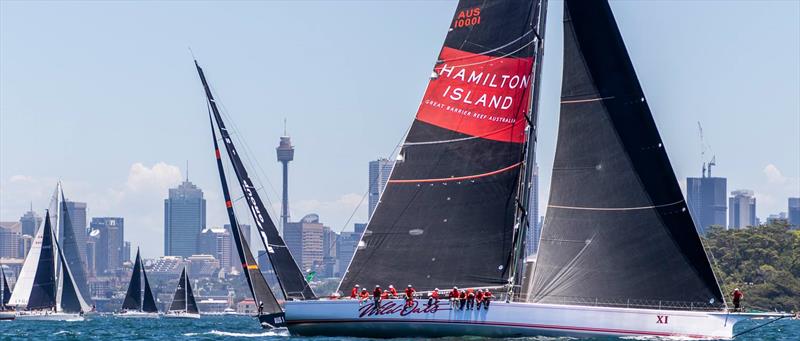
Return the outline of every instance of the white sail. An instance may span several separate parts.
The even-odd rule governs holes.
[[[41,252],[42,243],[45,219],[43,219],[32,241],[32,245],[17,279],[16,285],[9,302],[9,306],[26,307],[31,293],[36,272],[38,265]],[[58,212],[58,187],[51,198],[49,212]],[[58,217],[54,216],[57,222]]]

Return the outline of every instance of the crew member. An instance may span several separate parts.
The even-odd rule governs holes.
[[[466,292],[465,290],[461,290],[459,294],[459,298],[460,308],[458,309],[462,310],[464,309],[466,301]]]
[[[475,294],[474,289],[467,289],[467,310],[471,310],[474,308],[475,300]]]
[[[405,290],[406,300],[405,307],[409,307],[413,306],[415,290],[411,284],[408,284],[407,288]]]
[[[259,301],[258,311],[258,315],[261,315],[263,311],[263,307],[264,307],[263,301]]]
[[[486,310],[488,310],[492,297],[492,293],[487,289],[485,289],[483,294],[484,308]]]
[[[359,305],[360,305],[369,298],[369,293],[367,289],[366,288],[362,288],[359,298]]]
[[[440,289],[436,288],[431,292],[429,293],[428,298],[428,306],[430,306],[434,303],[437,303],[438,305],[439,297],[439,290]]]
[[[381,298],[382,300],[391,298],[390,297],[389,290],[383,290],[381,294]]]
[[[390,284],[389,287],[389,294],[391,297],[391,298],[395,299],[398,297],[398,293],[394,286]]]
[[[360,286],[357,284],[352,288],[350,297],[351,299],[355,299],[358,297],[360,289]]]
[[[736,287],[732,293],[734,307],[734,311],[739,311],[740,309],[740,302],[744,295],[740,289]]]
[[[475,301],[476,299],[477,306],[476,310],[480,310],[482,306],[483,300],[483,290],[479,289],[478,289],[475,295]]]
[[[452,290],[449,295],[451,305],[451,309],[455,309],[457,305],[459,297],[459,292],[458,288],[454,286]]]
[[[373,290],[373,295],[374,305],[376,309],[380,308],[380,303],[382,294],[382,290],[380,287],[380,285],[376,285],[374,291]]]

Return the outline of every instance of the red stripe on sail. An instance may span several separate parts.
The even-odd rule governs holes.
[[[231,208],[232,206],[232,202],[229,200],[225,202],[227,208]]]
[[[220,159],[221,157],[221,155],[219,149],[215,149],[215,154],[217,159]]]
[[[485,177],[501,173],[515,168],[521,165],[521,162],[519,162],[507,167],[497,170],[485,173],[473,175],[456,177],[445,178],[423,179],[396,180],[389,180],[388,183],[419,183],[442,182],[447,182],[468,180]]]
[[[417,119],[437,126],[470,135],[498,141],[521,143],[525,140],[526,113],[529,103],[530,89],[533,84],[532,73],[533,58],[502,57],[481,55],[444,47],[439,57],[440,63],[434,68],[435,78],[431,79],[417,113]]]

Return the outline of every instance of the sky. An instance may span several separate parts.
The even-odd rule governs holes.
[[[261,194],[271,200],[274,212],[279,212],[280,167],[274,152],[286,124],[296,149],[294,161],[290,163],[290,214],[296,220],[309,213],[319,213],[322,222],[336,230],[352,230],[352,223],[366,221],[366,201],[359,206],[368,187],[368,161],[391,154],[414,117],[455,8],[456,1],[295,1],[46,2],[1,0],[0,5],[0,221],[17,221],[31,206],[41,214],[59,178],[69,199],[88,203],[89,217],[118,216],[125,217],[125,237],[147,257],[163,255],[163,200],[170,189],[187,177],[205,191],[209,226],[220,226],[226,222],[202,88],[192,63],[192,54],[199,60],[240,141],[240,149],[247,149],[252,171],[262,182]],[[698,123],[702,123],[707,158],[717,156],[713,175],[728,177],[728,190],[751,189],[756,193],[758,217],[787,210],[787,197],[800,194],[800,1],[664,1],[613,1],[611,5],[681,186],[687,176],[700,176],[702,162]],[[562,1],[550,1],[539,117],[540,214],[544,214],[555,147],[561,75]]]

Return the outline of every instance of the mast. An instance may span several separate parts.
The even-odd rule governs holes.
[[[531,220],[535,225],[538,217],[530,218],[531,190],[532,176],[536,166],[536,154],[538,113],[540,88],[544,51],[547,10],[548,0],[539,0],[538,4],[534,4],[535,17],[531,28],[536,36],[536,47],[533,55],[534,65],[532,71],[533,87],[529,107],[529,113],[526,117],[528,125],[524,159],[523,164],[523,176],[517,196],[521,206],[517,211],[517,218],[514,253],[512,259],[513,268],[511,273],[508,300],[514,299],[514,292],[516,288],[521,288],[524,270],[526,243],[526,236],[529,231]]]
[[[202,69],[195,59],[196,69],[203,85],[208,104],[215,122],[219,130],[231,164],[262,241],[266,249],[270,262],[281,285],[281,289],[287,299],[315,299],[316,297],[308,282],[289,251],[283,239],[280,235],[249,176],[224,124],[216,103]],[[232,202],[228,199],[225,204],[232,206]]]

